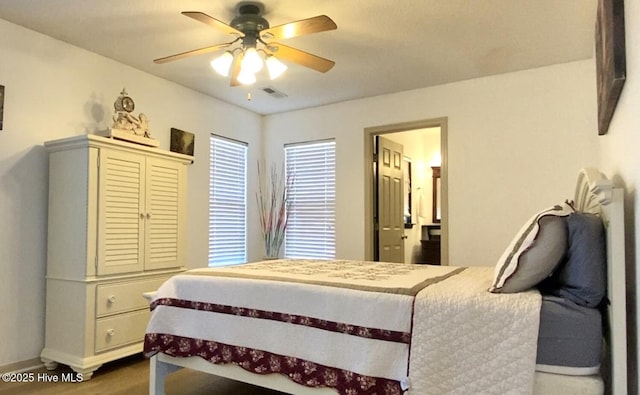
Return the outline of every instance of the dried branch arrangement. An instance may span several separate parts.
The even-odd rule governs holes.
[[[269,178],[263,177],[262,170],[258,162],[259,189],[256,195],[259,213],[260,224],[264,242],[266,258],[274,258],[279,257],[281,247],[284,241],[286,228],[288,221],[291,202],[289,198],[289,190],[292,184],[292,179],[290,173],[285,171],[284,164],[279,172],[274,164],[270,168]]]

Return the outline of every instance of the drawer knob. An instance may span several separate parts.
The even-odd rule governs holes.
[[[108,302],[111,304],[115,303],[116,300],[116,296],[115,295],[111,295],[110,297],[109,295]]]
[[[113,329],[108,329],[107,332],[106,332],[109,337],[113,337],[115,334],[115,330]]]

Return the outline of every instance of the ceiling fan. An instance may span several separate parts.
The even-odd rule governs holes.
[[[264,7],[262,3],[249,1],[242,1],[236,7],[236,17],[228,24],[201,12],[193,11],[181,12],[186,16],[215,28],[225,33],[236,36],[232,41],[193,50],[155,59],[155,63],[160,64],[206,53],[213,52],[228,48],[226,52],[211,62],[212,67],[220,74],[226,77],[231,73],[230,86],[250,85],[256,81],[255,74],[262,69],[264,63],[267,67],[271,80],[282,74],[288,68],[281,60],[291,62],[324,73],[328,71],[334,66],[335,62],[274,41],[320,32],[337,29],[335,22],[326,15],[322,15],[271,27],[266,19],[262,17]],[[240,46],[232,47],[237,42]]]

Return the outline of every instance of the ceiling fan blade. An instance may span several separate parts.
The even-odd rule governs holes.
[[[224,43],[216,45],[202,48],[184,52],[169,56],[160,58],[154,60],[154,63],[159,64],[167,63],[168,62],[182,59],[188,57],[216,51],[227,47],[233,43]]]
[[[239,53],[236,57],[236,58],[232,66],[232,68],[230,78],[230,86],[233,87],[239,86],[242,84],[238,81],[238,77],[240,73],[241,67],[241,62],[243,57],[243,53]]]
[[[320,72],[325,73],[331,69],[335,64],[335,62],[300,50],[295,48],[276,43],[269,43],[267,46],[267,50],[277,58],[293,62]]]
[[[186,11],[181,14],[208,25],[228,34],[232,34],[236,35],[240,37],[244,37],[246,35],[244,33],[223,22],[212,17],[204,13],[195,11]]]
[[[262,39],[275,40],[285,39],[303,35],[338,29],[337,26],[332,19],[325,15],[321,15],[314,17],[293,22],[269,28],[261,31],[260,35]]]

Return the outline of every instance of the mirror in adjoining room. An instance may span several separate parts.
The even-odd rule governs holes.
[[[432,221],[435,223],[441,223],[441,170],[440,166],[432,166],[432,186],[433,190],[432,197]]]

